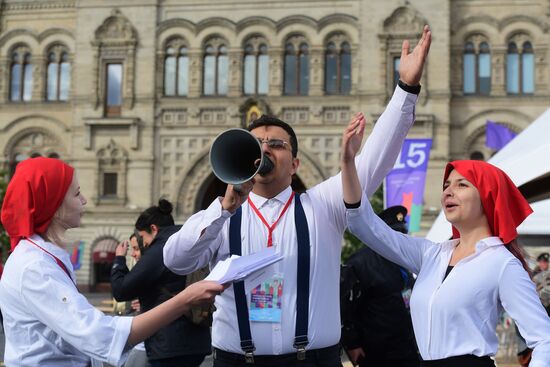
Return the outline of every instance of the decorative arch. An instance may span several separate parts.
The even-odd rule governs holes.
[[[226,18],[218,17],[211,17],[213,18],[208,18],[201,21],[196,25],[196,32],[197,34],[203,31],[213,27],[218,27],[222,28],[227,29],[233,32],[236,32],[237,28],[236,24],[230,20]]]
[[[178,190],[171,199],[176,205],[175,213],[178,218],[185,218],[193,214],[201,198],[196,195],[200,192],[202,187],[209,179],[212,173],[212,169],[209,160],[209,150],[205,149],[197,155],[197,157],[186,172],[182,172],[180,181],[178,179]],[[298,176],[306,187],[311,187],[325,179],[324,175],[318,164],[311,158],[311,154],[301,149],[298,154],[301,162],[298,172]]]
[[[318,30],[321,30],[328,26],[335,24],[345,24],[353,26],[354,28],[358,28],[359,24],[358,18],[350,15],[338,13],[339,14],[333,14],[326,16],[322,18],[318,21]]]
[[[550,26],[548,22],[543,19],[526,15],[521,15],[516,15],[510,16],[501,20],[498,25],[499,30],[503,30],[505,28],[510,25],[518,22],[532,24],[537,26],[544,33],[548,33]]]
[[[454,34],[458,33],[461,29],[466,28],[472,24],[476,24],[485,25],[494,29],[498,29],[499,25],[499,21],[495,18],[491,16],[487,15],[475,15],[462,19],[453,26],[452,27],[452,33]]]
[[[273,32],[277,32],[277,24],[273,20],[266,17],[258,16],[252,16],[243,19],[237,23],[236,28],[237,33],[240,33],[252,27],[260,27],[265,28]]]
[[[464,133],[464,141],[461,154],[465,158],[472,151],[472,147],[479,143],[479,139],[485,134],[487,120],[497,121],[519,134],[523,129],[527,127],[532,120],[532,118],[518,111],[512,110],[487,110],[476,114],[467,119],[462,125]],[[489,148],[485,149],[482,149],[484,154],[493,153]]]
[[[188,20],[180,18],[175,18],[173,19],[165,20],[158,25],[156,33],[158,37],[159,36],[166,31],[172,29],[179,28],[187,30],[194,34],[198,33],[196,25],[192,22]]]
[[[292,15],[283,18],[277,22],[277,32],[279,33],[284,29],[299,24],[315,30],[317,29],[317,22],[312,17],[301,15]]]

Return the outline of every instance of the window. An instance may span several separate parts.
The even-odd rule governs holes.
[[[106,102],[106,116],[110,117],[113,116],[119,116],[121,112],[122,96],[122,64],[118,63],[111,63],[106,65]]]
[[[222,95],[226,95],[228,91],[228,74],[229,68],[227,47],[222,43],[220,44],[220,39],[214,39],[211,43],[206,45],[204,53],[203,78],[203,94],[207,96]]]
[[[284,83],[284,94],[289,95],[307,95],[309,90],[309,47],[304,38],[300,36],[295,36],[288,41],[285,47]]]
[[[103,176],[103,197],[116,197],[117,195],[117,187],[118,183],[117,181],[118,177],[117,173],[104,173]]]
[[[32,97],[33,77],[33,66],[31,62],[31,54],[25,46],[20,46],[14,50],[11,56],[10,79],[10,100],[15,102],[24,101],[30,101]]]
[[[394,57],[393,60],[393,75],[392,86],[394,91],[396,88],[400,78],[399,70],[400,64],[400,57]]]
[[[508,43],[506,72],[507,90],[508,94],[531,94],[535,92],[534,73],[534,56],[532,44],[528,41],[525,41],[522,46],[522,50],[518,49],[516,42],[512,42]]]
[[[325,92],[328,94],[349,94],[351,87],[351,48],[348,42],[341,42],[338,46],[336,41],[331,41],[326,45],[325,58]]]
[[[488,43],[483,41],[478,44],[477,50],[474,42],[466,42],[463,53],[463,94],[474,94],[489,95],[491,90],[491,58],[490,47]]]
[[[188,77],[189,63],[188,48],[184,45],[183,45],[181,40],[175,40],[167,47],[165,52],[164,75],[164,96],[187,96],[188,92]]]
[[[61,46],[54,46],[48,54],[47,74],[46,91],[46,99],[49,101],[67,101],[69,96],[70,82],[70,74],[71,66],[69,60],[68,52]]]
[[[268,93],[269,85],[269,63],[268,48],[265,43],[260,43],[264,40],[256,36],[245,45],[244,51],[243,92],[247,95],[260,94],[264,95]]]

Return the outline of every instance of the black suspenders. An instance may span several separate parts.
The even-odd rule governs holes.
[[[310,248],[309,233],[307,221],[299,195],[295,195],[295,208],[294,212],[298,246],[297,275],[297,292],[296,321],[294,345],[298,352],[297,357],[300,360],[305,359],[305,349],[308,344],[309,281],[310,267]],[[244,281],[233,283],[239,331],[241,342],[241,347],[245,355],[246,363],[254,363],[253,353],[255,349],[251,334],[248,309],[244,286]],[[229,235],[230,247],[230,255],[242,255],[241,233],[242,211],[239,207],[236,212],[230,219],[230,231]]]

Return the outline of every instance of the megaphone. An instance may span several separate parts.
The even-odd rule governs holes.
[[[257,174],[264,175],[270,172],[274,168],[274,164],[267,156],[263,154],[261,144],[257,138],[247,130],[237,128],[233,128],[223,132],[216,137],[210,148],[210,162],[215,176],[225,183],[236,186],[238,192],[238,186],[250,180]]]

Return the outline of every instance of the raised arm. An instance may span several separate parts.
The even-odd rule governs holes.
[[[359,181],[363,191],[369,196],[373,194],[393,167],[398,156],[405,138],[414,121],[415,106],[419,89],[419,84],[431,41],[431,33],[426,25],[421,39],[413,50],[409,52],[409,44],[407,40],[403,44],[400,67],[400,78],[402,83],[398,86],[385,110],[376,123],[361,152],[355,159]],[[319,196],[322,201],[327,203],[327,212],[342,229],[344,225],[344,208],[342,204],[342,189],[340,177],[334,176],[311,190],[312,194]],[[354,119],[364,119],[363,114],[357,114]]]
[[[349,228],[359,239],[385,258],[406,268],[413,272],[418,273],[420,269],[424,251],[428,245],[428,241],[407,236],[395,231],[388,226],[374,213],[370,204],[361,187],[354,162],[354,158],[361,144],[364,128],[360,121],[352,121],[343,133],[341,159],[341,174],[343,193],[343,199],[348,208],[347,219]]]

